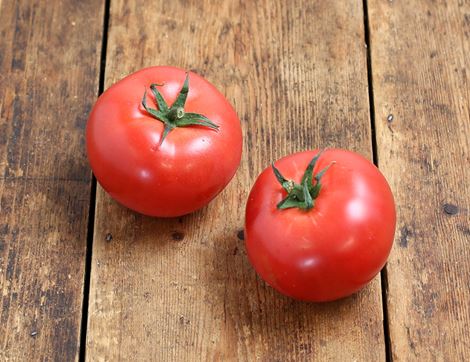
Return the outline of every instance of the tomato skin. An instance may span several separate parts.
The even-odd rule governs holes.
[[[146,215],[162,217],[174,217],[190,213],[206,205],[226,186],[234,175],[240,162],[242,147],[242,136],[240,122],[233,108],[220,92],[206,80],[194,73],[189,73],[189,92],[184,111],[203,114],[220,127],[218,131],[199,126],[178,127],[172,130],[160,145],[164,124],[149,115],[141,105],[144,89],[148,91],[151,83],[165,84],[158,88],[169,106],[174,102],[183,84],[186,74],[185,70],[173,67],[157,66],[143,69],[126,77],[112,86],[100,96],[91,113],[87,124],[86,135],[88,157],[93,171],[101,186],[116,200],[129,208]],[[148,92],[147,101],[152,108],[157,108],[154,98]]]
[[[356,153],[338,149],[328,149],[319,158],[314,173],[335,161],[321,179],[322,188],[313,208],[307,211],[296,208],[278,210],[276,206],[286,195],[270,167],[260,174],[252,189],[246,206],[245,241],[249,260],[261,278],[281,293],[299,300],[312,301],[331,301],[350,295],[365,286],[381,269],[385,264],[392,246],[396,223],[394,199],[388,183],[378,169],[370,162]],[[309,162],[318,151],[305,151],[285,157],[275,163],[285,178],[299,182]]]

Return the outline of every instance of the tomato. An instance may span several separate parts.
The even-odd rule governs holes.
[[[371,162],[356,153],[339,149],[328,149],[321,154],[317,151],[300,152],[283,158],[275,163],[275,167],[265,169],[257,179],[250,193],[246,208],[245,237],[248,256],[257,273],[269,284],[283,294],[297,299],[309,301],[330,301],[350,295],[366,285],[381,269],[385,264],[391,249],[395,232],[396,216],[393,195],[385,178]]]
[[[173,67],[156,66],[143,69],[126,77],[112,86],[101,95],[92,110],[87,124],[86,135],[88,157],[93,171],[99,183],[114,199],[131,209],[150,216],[167,217],[180,216],[194,211],[206,205],[227,185],[236,172],[241,159],[242,137],[240,122],[233,108],[220,92],[206,80],[194,73]]]

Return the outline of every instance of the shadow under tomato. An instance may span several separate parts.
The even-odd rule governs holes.
[[[161,247],[173,243],[180,243],[188,241],[191,237],[191,230],[205,215],[207,206],[192,213],[180,217],[162,218],[147,216],[134,211],[122,205],[113,199],[98,185],[97,190],[99,201],[97,202],[96,219],[95,229],[100,233],[94,237],[100,238],[109,243],[119,240],[127,245],[138,245],[151,244],[148,246]]]
[[[344,335],[344,328],[354,328],[356,333],[361,333],[361,328],[370,328],[370,319],[375,316],[361,313],[370,309],[369,303],[375,300],[380,308],[380,291],[370,286],[346,298],[332,302],[314,303],[295,300],[279,293],[258,277],[248,260],[243,240],[237,238],[238,230],[233,230],[229,235],[222,235],[214,242],[213,253],[213,268],[208,268],[202,284],[207,288],[206,293],[211,293],[214,306],[214,310],[223,309],[223,313],[215,316],[224,327],[223,338],[227,340],[222,345],[234,345],[241,344],[255,346],[258,351],[262,350],[262,355],[272,360],[281,359],[288,354],[306,354],[324,343],[326,344],[335,334]],[[377,319],[373,328],[382,328],[382,316],[376,315]],[[283,351],[276,357],[279,343],[283,343]]]

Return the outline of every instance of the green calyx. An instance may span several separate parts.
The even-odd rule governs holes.
[[[184,108],[189,90],[189,74],[187,73],[184,83],[179,93],[177,98],[171,107],[168,106],[162,95],[157,88],[157,86],[163,86],[163,84],[151,84],[150,88],[155,98],[158,109],[154,109],[147,106],[147,90],[145,90],[142,101],[142,105],[147,112],[156,119],[164,124],[163,134],[160,140],[160,146],[171,130],[178,127],[195,126],[203,126],[218,131],[219,126],[211,121],[205,116],[201,114],[185,112]]]
[[[323,151],[320,151],[310,162],[305,171],[300,184],[296,183],[292,180],[287,180],[274,165],[274,162],[272,165],[273,172],[281,185],[287,193],[287,196],[276,205],[278,209],[298,208],[304,210],[309,210],[314,207],[315,201],[319,194],[322,186],[321,179],[327,170],[335,163],[334,161],[314,175],[313,171],[316,164]]]

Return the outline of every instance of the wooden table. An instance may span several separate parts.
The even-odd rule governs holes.
[[[234,1],[140,1],[110,0],[52,1],[0,0],[0,300],[0,361],[127,361],[254,361],[459,361],[470,360],[470,109],[470,2],[463,0],[426,0]],[[307,304],[282,297],[258,278],[248,263],[243,241],[244,205],[250,188],[259,172],[273,160],[295,151],[334,146],[356,150],[375,162],[388,179],[396,197],[398,219],[395,242],[387,267],[368,287],[348,299],[326,304]],[[98,94],[123,76],[145,66],[168,64],[194,70],[215,84],[234,105],[243,123],[244,152],[240,169],[231,184],[208,207],[187,217],[166,220],[144,217],[117,205],[94,181],[85,155],[84,132],[88,114]]]

